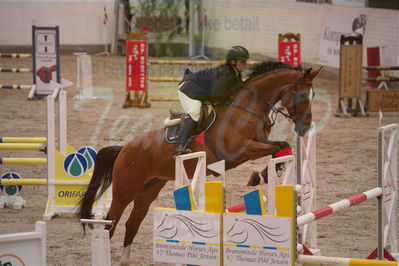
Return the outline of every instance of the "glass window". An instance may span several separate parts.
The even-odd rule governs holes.
[[[297,0],[297,2],[301,2],[314,3],[326,3],[331,4],[332,2],[332,0]]]
[[[377,0],[370,0],[366,1],[366,6],[372,8],[377,8],[394,9],[399,10],[399,1],[397,0],[389,0],[385,1]]]

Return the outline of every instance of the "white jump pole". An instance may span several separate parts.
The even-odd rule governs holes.
[[[268,162],[267,169],[268,167],[268,192],[267,213],[275,216],[276,207],[276,203],[274,199],[275,197],[275,186],[280,185],[295,185],[296,183],[294,171],[295,161],[295,157],[291,155],[284,156],[271,159]],[[285,170],[282,176],[278,177],[276,170],[276,164],[280,163],[285,163]]]
[[[397,266],[397,262],[394,261],[376,260],[359,259],[351,258],[328,257],[322,256],[316,256],[300,255],[298,258],[298,263],[308,266],[341,266],[358,265],[389,266]]]
[[[115,221],[107,220],[80,219],[81,223],[98,225],[98,229],[93,229],[91,235],[91,259],[92,265],[112,266],[111,265],[110,244],[109,231],[105,229],[105,225],[112,225]]]
[[[54,111],[55,113],[54,102],[55,99],[53,95],[50,95],[46,97],[47,102],[46,109],[47,119],[46,117],[47,125],[47,179],[48,183],[47,190],[48,200],[46,206],[45,213],[43,216],[43,220],[51,220],[54,214],[48,214],[48,210],[53,203],[54,198],[49,195],[54,195],[55,191],[54,186],[48,184],[54,180],[55,168],[55,118]]]
[[[398,176],[397,172],[398,152],[398,124],[391,124],[379,128],[378,133],[378,186],[383,189],[383,193],[378,200],[378,247],[377,258],[384,258],[384,247],[387,247],[389,241],[391,255],[392,254],[398,261],[399,258],[397,240],[397,224],[396,220],[397,212],[397,182]]]
[[[48,200],[45,212],[45,215],[43,215],[43,220],[49,220],[56,214],[52,213],[48,214],[48,210],[52,204],[54,200],[53,196],[49,195],[55,195],[54,178],[55,180],[55,150],[56,146],[55,142],[55,126],[56,122],[55,115],[55,99],[58,93],[59,99],[59,112],[58,145],[59,151],[64,155],[66,155],[67,133],[67,123],[66,110],[67,106],[66,101],[66,92],[59,87],[54,89],[54,93],[46,98],[47,102],[46,111],[47,119],[46,117],[47,131],[47,173],[48,189],[47,187]]]
[[[297,149],[296,155],[297,161],[296,160],[297,178],[297,184],[301,184],[303,188],[302,191],[299,195],[299,202],[305,214],[315,210],[317,208],[316,195],[316,182],[317,178],[316,163],[316,123],[313,122],[306,136],[301,137],[297,135],[296,147]],[[317,247],[317,222],[313,222],[315,223],[305,224],[298,238],[301,244],[305,244],[309,238],[309,247],[313,254],[317,254],[321,252]]]
[[[59,140],[58,138],[59,144],[58,142],[59,147],[59,151],[64,155],[66,155],[67,134],[67,106],[66,102],[67,96],[66,91],[62,90],[61,90],[59,94],[59,125],[58,132]]]
[[[198,152],[185,154],[176,156],[175,161],[175,190],[187,185],[191,185],[193,196],[195,208],[198,210],[205,210],[204,184],[206,181],[206,153],[202,151],[203,152]],[[184,160],[197,159],[197,163],[195,171],[193,176],[191,182],[190,181],[184,166]],[[176,264],[176,266],[183,266],[183,264]]]
[[[197,210],[205,210],[204,185],[206,178],[206,152],[194,152],[196,153],[191,153],[180,155],[175,158],[175,167],[176,171],[175,182],[175,190],[187,185],[191,184],[193,195],[198,197],[194,197],[195,206]],[[197,159],[197,164],[191,183],[184,166],[184,160]]]

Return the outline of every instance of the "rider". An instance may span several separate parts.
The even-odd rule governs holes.
[[[234,46],[227,52],[226,59],[226,63],[218,67],[204,70],[193,73],[187,69],[182,81],[180,82],[178,94],[179,100],[187,116],[183,121],[181,125],[178,141],[174,154],[175,156],[192,151],[187,148],[189,139],[199,121],[201,108],[203,102],[222,102],[230,97],[233,93],[241,88],[243,84],[242,73],[246,68],[249,57],[249,53],[247,49],[241,46]]]

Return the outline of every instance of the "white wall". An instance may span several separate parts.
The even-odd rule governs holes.
[[[112,39],[113,23],[113,15],[114,5],[113,1],[51,1],[8,1],[0,0],[0,45],[31,45],[32,41],[32,25],[43,26],[60,26],[60,43],[63,45],[84,45],[103,44],[103,38],[102,21],[104,5],[106,6],[109,22],[106,35],[110,43]]]
[[[302,62],[316,63],[320,40],[326,14],[332,10],[342,12],[354,12],[367,15],[368,19],[364,41],[364,47],[377,46],[385,46],[385,52],[384,63],[388,65],[399,65],[399,10],[365,8],[363,0],[357,0],[333,1],[333,5],[297,2],[293,0],[280,1],[254,0],[222,0],[216,1],[204,0],[204,5],[210,26],[206,29],[206,45],[219,48],[228,48],[233,45],[240,44],[248,47],[250,51],[277,58],[277,40],[278,34],[288,32],[301,33]],[[0,46],[11,45],[31,45],[31,25],[44,26],[60,25],[61,45],[98,45],[103,44],[102,20],[104,3],[106,5],[109,19],[106,35],[108,44],[112,42],[114,26],[114,0],[82,0],[56,1],[0,0]],[[241,19],[249,24],[230,24],[234,21],[241,23]]]
[[[207,31],[207,44],[211,46],[221,46],[227,48],[233,45],[239,44],[247,47],[251,52],[264,54],[268,56],[277,57],[277,50],[278,34],[288,32],[301,33],[302,58],[306,61],[313,61],[318,49],[318,42],[320,39],[324,18],[329,6],[325,4],[315,4],[291,2],[259,1],[216,1],[218,2],[206,1],[205,5],[210,22],[214,18],[219,18],[222,25],[218,31],[214,30]],[[247,30],[236,30],[229,28],[227,21],[233,19],[250,19],[253,17],[258,19],[258,28]]]
[[[399,10],[365,8],[361,1],[349,1],[343,2],[337,1],[332,5],[294,2],[264,1],[245,1],[227,0],[225,1],[205,1],[204,4],[209,22],[220,21],[218,31],[211,26],[206,29],[206,44],[212,47],[228,48],[233,45],[239,44],[248,47],[251,52],[259,53],[276,58],[278,53],[277,48],[278,33],[292,32],[301,34],[301,52],[302,62],[317,63],[318,50],[326,15],[329,11],[348,12],[353,12],[367,15],[368,19],[364,39],[364,58],[366,58],[366,47],[375,46],[385,46],[385,65],[399,65]],[[250,30],[241,29],[237,30],[231,30],[225,23],[230,19],[249,19],[253,17],[257,18],[258,26]]]

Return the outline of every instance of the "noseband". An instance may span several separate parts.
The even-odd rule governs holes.
[[[312,82],[307,82],[297,81],[293,83],[294,89],[294,91],[289,91],[295,95],[293,95],[294,99],[294,112],[291,116],[289,113],[284,112],[269,101],[264,99],[263,100],[270,108],[273,113],[272,112],[271,119],[271,123],[270,120],[267,116],[262,116],[257,114],[253,111],[235,104],[234,102],[231,102],[230,105],[237,108],[245,111],[259,118],[264,124],[264,125],[268,124],[269,126],[273,126],[275,123],[277,116],[278,113],[282,114],[286,119],[293,122],[298,114],[305,115],[308,117],[312,117],[312,113],[308,112],[301,112],[297,111],[297,103],[300,98],[302,97],[299,96],[304,94],[297,91],[297,86],[300,85],[312,85]],[[254,94],[258,97],[258,92],[252,88],[244,87],[246,90]]]

